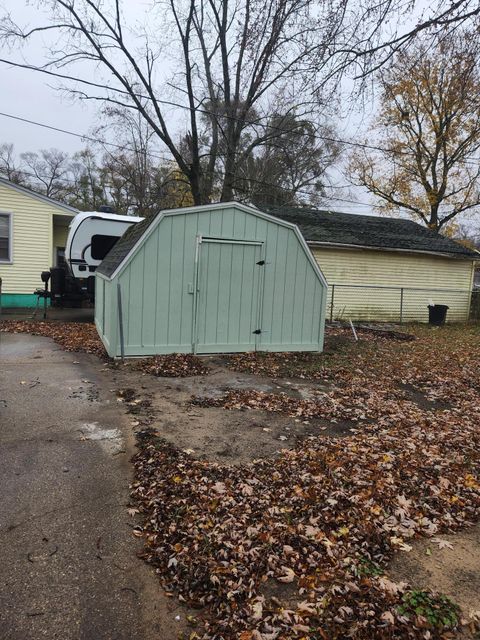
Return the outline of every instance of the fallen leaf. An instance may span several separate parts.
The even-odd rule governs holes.
[[[443,549],[445,548],[449,549],[453,549],[453,545],[448,541],[442,539],[436,538],[432,538],[432,542],[436,543],[438,545],[439,549]]]
[[[286,583],[290,583],[294,581],[295,577],[295,572],[290,568],[285,566],[281,566],[282,574],[276,577],[279,582]]]

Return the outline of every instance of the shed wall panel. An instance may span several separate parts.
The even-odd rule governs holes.
[[[104,290],[105,306],[104,334],[108,337],[108,349],[111,349],[116,355],[117,344],[118,326],[119,322],[117,301],[116,288],[116,283],[112,283],[106,282]],[[122,311],[125,312],[125,295],[122,299],[123,303]],[[117,355],[121,355],[119,351]]]
[[[266,331],[261,336],[261,348],[275,348],[280,344],[288,344],[297,348],[318,343],[321,322],[319,321],[323,294],[323,288],[312,268],[304,251],[292,229],[272,225],[266,233],[267,240],[262,328]]]
[[[97,278],[95,284],[95,300],[96,308],[95,317],[97,328],[101,334],[105,334],[105,298],[104,294],[105,286],[105,280]]]
[[[143,255],[142,270],[143,277],[142,288],[142,321],[141,344],[147,346],[152,346],[155,344],[156,322],[155,312],[156,302],[156,289],[157,273],[158,251],[158,235],[154,234],[145,244]]]

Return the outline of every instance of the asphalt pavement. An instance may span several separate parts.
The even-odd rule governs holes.
[[[136,557],[139,542],[132,535],[134,520],[127,510],[131,469],[129,459],[134,450],[128,422],[111,389],[101,361],[92,356],[64,352],[47,338],[0,333],[0,640],[36,640],[43,638],[69,640],[147,640],[179,637],[174,610],[166,605],[152,570]]]

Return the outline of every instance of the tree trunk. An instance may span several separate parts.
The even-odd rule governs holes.
[[[235,176],[233,172],[226,170],[222,189],[221,198],[220,197],[221,202],[229,202],[234,199],[234,195],[233,188]]]
[[[225,164],[225,171],[221,196],[221,202],[228,202],[234,200],[234,190],[236,174],[236,152],[239,142],[239,135],[232,135],[229,140],[227,154]]]
[[[189,178],[192,194],[194,205],[199,205],[203,204],[201,190],[199,185],[198,176],[194,175],[190,175]]]
[[[433,204],[435,205],[431,205],[430,214],[430,218],[428,226],[431,229],[438,232],[440,228],[438,216],[438,211],[439,207],[438,204]]]

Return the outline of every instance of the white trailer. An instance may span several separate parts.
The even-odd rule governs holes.
[[[109,211],[79,213],[75,216],[70,225],[65,250],[65,265],[53,267],[48,271],[42,272],[41,277],[44,287],[35,291],[39,299],[43,298],[45,302],[44,318],[46,316],[47,300],[50,299],[52,306],[61,307],[79,307],[86,301],[93,303],[95,290],[95,271],[105,257],[130,226],[144,220],[140,217],[117,215]],[[50,281],[50,290],[47,288]]]
[[[75,278],[83,280],[93,275],[96,269],[113,246],[131,225],[144,220],[140,217],[119,215],[105,212],[84,212],[75,216],[70,225],[65,251],[65,259],[71,274]]]

